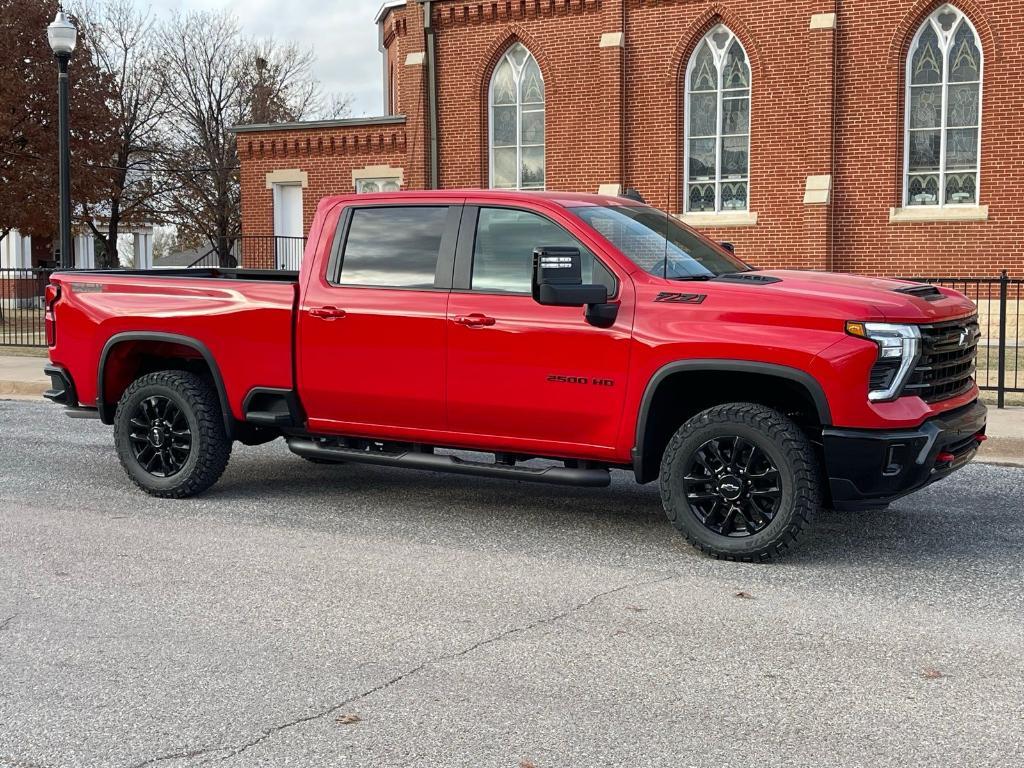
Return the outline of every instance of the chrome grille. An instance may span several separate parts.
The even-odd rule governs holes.
[[[981,334],[977,316],[958,320],[921,326],[921,355],[903,390],[903,395],[915,395],[930,403],[955,397],[971,388],[976,367],[977,346]]]

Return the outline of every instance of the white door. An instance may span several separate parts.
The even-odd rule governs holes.
[[[281,269],[296,270],[300,269],[302,255],[304,247],[303,234],[303,190],[300,184],[274,184],[274,222],[275,250],[277,267]]]

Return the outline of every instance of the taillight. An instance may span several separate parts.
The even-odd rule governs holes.
[[[47,347],[54,347],[56,342],[55,331],[55,321],[54,306],[60,295],[60,285],[51,283],[46,286],[44,294],[45,304],[45,318],[44,322]]]

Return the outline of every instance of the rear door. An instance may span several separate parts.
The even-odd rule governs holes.
[[[585,456],[591,447],[614,447],[624,400],[633,309],[632,284],[627,278],[617,277],[588,244],[575,237],[552,213],[522,208],[466,205],[460,236],[453,289],[448,309],[448,421],[451,431],[481,436],[479,444],[521,445],[525,450],[568,450]],[[583,308],[540,306],[530,296],[533,249],[539,246],[570,246],[580,248],[584,258],[584,280],[607,284],[621,308],[614,326],[605,329],[587,323]]]
[[[444,429],[444,384],[446,313],[462,201],[437,202],[436,198],[417,201],[403,198],[400,205],[393,202],[350,206],[341,216],[331,259],[309,278],[299,311],[297,349],[299,387],[312,430],[356,435],[404,437],[420,430]]]

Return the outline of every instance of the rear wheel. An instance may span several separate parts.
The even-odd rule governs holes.
[[[214,484],[226,468],[231,453],[231,443],[226,434],[218,396],[212,385],[200,376],[187,371],[161,371],[142,376],[129,386],[119,402],[115,417],[115,443],[121,463],[134,483],[151,495],[168,498],[183,498],[200,493]]]
[[[660,478],[662,501],[669,519],[692,545],[715,558],[750,561],[768,560],[793,546],[820,507],[821,495],[816,456],[812,444],[796,424],[774,409],[752,403],[734,403],[713,407],[692,418],[675,433],[663,456]]]

